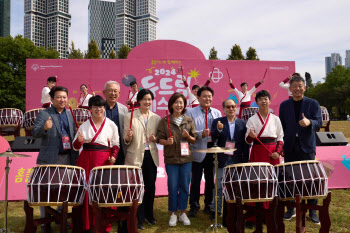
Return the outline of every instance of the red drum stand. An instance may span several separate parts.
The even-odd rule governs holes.
[[[329,207],[331,200],[331,192],[328,192],[327,196],[323,201],[323,206],[306,204],[306,199],[301,199],[300,195],[296,195],[296,202],[284,201],[280,200],[278,204],[277,217],[277,221],[279,233],[285,233],[285,226],[283,222],[283,218],[285,210],[285,207],[296,207],[296,233],[306,233],[306,214],[307,210],[319,210],[319,216],[321,227],[319,233],[326,233],[330,232],[331,220],[329,214]]]
[[[127,228],[129,233],[136,233],[138,232],[137,221],[138,199],[134,199],[132,204],[126,212],[123,212],[109,208],[99,207],[97,202],[95,200],[92,204],[94,214],[95,218],[95,226],[94,233],[105,233],[107,224],[109,224],[122,220],[127,220]]]

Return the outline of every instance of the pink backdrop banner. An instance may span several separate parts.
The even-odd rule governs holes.
[[[170,97],[175,92],[181,92],[187,97],[187,92],[182,81],[182,76],[179,67],[183,66],[185,77],[191,88],[194,84],[202,86],[206,82],[215,66],[210,86],[214,91],[213,107],[222,110],[221,104],[226,98],[237,99],[233,91],[229,86],[227,68],[235,86],[239,89],[242,82],[247,82],[249,90],[256,83],[261,81],[267,68],[265,82],[257,90],[268,90],[272,98],[271,107],[278,116],[278,109],[281,102],[288,98],[287,90],[280,88],[279,83],[295,71],[295,61],[238,61],[216,60],[206,60],[202,52],[197,48],[189,44],[180,41],[158,40],[139,45],[131,51],[127,59],[31,59],[27,59],[26,94],[26,111],[41,107],[41,93],[49,76],[58,76],[58,85],[68,87],[70,103],[78,101],[80,97],[80,85],[89,83],[96,94],[103,95],[104,84],[110,80],[119,81],[121,88],[119,102],[125,104],[130,89],[129,85],[131,81],[137,80],[139,87],[147,88],[153,91],[155,98],[151,110],[163,117]]]
[[[317,147],[317,154],[316,159],[322,162],[329,177],[328,187],[329,189],[350,188],[350,146],[335,146],[331,147]],[[9,200],[13,201],[26,199],[26,183],[32,167],[36,166],[36,160],[38,152],[25,152],[23,153],[33,156],[29,158],[12,158],[12,163],[10,164],[9,183]],[[167,175],[165,169],[163,155],[163,150],[159,150],[159,159],[160,165],[157,170],[158,170],[156,184],[156,196],[164,196],[168,195],[167,184]],[[5,181],[3,176],[0,185],[0,200],[4,200],[5,186]],[[202,194],[204,190],[204,179],[202,179],[201,190]],[[0,174],[4,173],[4,167],[0,167]],[[0,158],[0,162],[4,162],[4,158]]]

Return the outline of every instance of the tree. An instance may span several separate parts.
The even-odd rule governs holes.
[[[27,38],[23,38],[20,34],[14,38],[10,36],[0,38],[0,104],[1,108],[16,108],[25,111],[26,93],[26,59],[59,59],[59,53],[51,47],[46,51],[44,47],[38,47],[34,45],[34,43]]]
[[[216,52],[215,47],[212,47],[210,51],[209,58],[209,60],[219,60],[217,56],[217,50]]]
[[[259,60],[259,58],[257,54],[255,49],[251,47],[250,46],[246,53],[246,60]]]
[[[69,49],[70,51],[68,55],[68,59],[82,59],[84,58],[84,54],[83,53],[79,48],[77,49],[75,49],[75,46],[73,40],[71,43],[71,47]]]
[[[100,50],[99,52],[98,47],[96,41],[92,39],[88,45],[88,50],[86,54],[85,53],[85,58],[88,59],[98,59],[102,58],[100,56]]]
[[[328,73],[325,79],[325,82],[314,87],[308,89],[307,96],[315,99],[319,102],[321,106],[325,106],[328,110],[332,117],[338,117],[342,119],[346,119],[346,114],[350,114],[350,109],[349,105],[350,101],[350,70],[342,66],[337,66],[331,70],[333,72]],[[334,109],[335,113],[331,110]]]
[[[128,55],[131,50],[132,49],[128,46],[124,44],[123,44],[119,50],[118,53],[118,58],[121,59],[126,59]]]
[[[113,48],[109,54],[109,59],[116,59],[116,54]]]
[[[232,48],[231,51],[231,55],[230,53],[227,59],[228,60],[244,60],[244,55],[243,57],[242,51],[239,45],[235,44]]]

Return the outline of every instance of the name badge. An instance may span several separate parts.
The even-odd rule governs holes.
[[[227,141],[225,147],[228,148],[234,149],[235,147],[235,142],[233,142]],[[225,152],[224,154],[230,155],[234,155],[233,154],[234,151],[230,151],[232,152]]]
[[[62,136],[63,149],[68,150],[66,149],[71,149],[71,147],[70,138],[68,136],[64,136],[63,138]]]
[[[189,156],[189,144],[186,142],[181,142],[181,156]]]

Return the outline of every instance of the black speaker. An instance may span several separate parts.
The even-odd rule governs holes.
[[[316,132],[316,146],[340,146],[347,145],[348,143],[345,137],[342,132]]]
[[[30,136],[26,136],[28,137],[16,137],[13,143],[12,147],[12,151],[15,152],[38,152],[40,151],[41,143],[41,138],[34,138]]]

